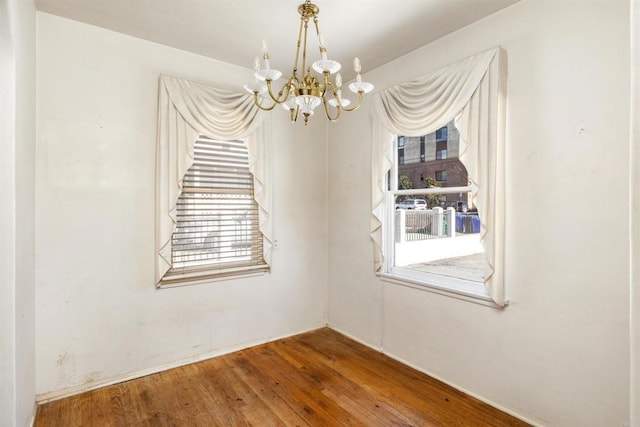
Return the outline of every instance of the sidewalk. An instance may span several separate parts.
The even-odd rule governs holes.
[[[407,268],[430,273],[459,278],[472,281],[483,282],[484,276],[484,266],[485,258],[484,253],[477,253],[477,254],[432,261],[428,263],[423,263],[408,265]]]
[[[426,272],[482,282],[484,275],[484,250],[479,241],[479,233],[469,235],[458,235],[452,238],[445,238],[406,242],[401,244],[396,244],[395,265]]]

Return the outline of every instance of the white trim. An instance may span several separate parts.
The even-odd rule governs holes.
[[[449,187],[434,187],[413,189],[403,190],[390,190],[395,196],[402,195],[416,195],[439,194],[449,194],[456,193],[473,192],[477,191],[478,187],[472,184],[467,186]]]
[[[327,324],[326,327],[333,330],[334,331],[356,342],[365,346],[381,353],[384,353],[381,344],[378,348],[370,343],[366,342],[355,336],[342,330],[337,327]]]
[[[35,425],[36,418],[38,406],[38,404],[35,400],[33,404],[32,412],[29,424],[27,424],[31,427],[34,427]]]
[[[217,282],[261,276],[267,274],[269,271],[263,271],[259,272],[250,272],[219,277],[211,277],[180,282],[161,284],[156,285],[156,289],[169,289],[182,287],[187,286],[197,285]]]
[[[309,329],[262,340],[251,341],[229,347],[223,350],[217,350],[188,357],[169,363],[150,368],[118,375],[93,382],[87,383],[49,392],[36,394],[36,403],[40,405],[46,403],[90,391],[161,372],[194,363],[246,349],[313,331],[328,326],[324,324]]]
[[[422,291],[430,292],[498,309],[502,309],[509,305],[509,299],[505,300],[504,307],[498,305],[492,300],[483,284],[475,282],[438,275],[421,272],[415,273],[433,281],[433,283],[418,279],[391,273],[378,273],[376,274],[382,281],[403,286]]]
[[[200,284],[244,278],[263,275],[270,272],[270,267],[266,265],[259,265],[255,266],[249,266],[241,267],[236,269],[206,270],[195,272],[180,274],[165,275],[162,281],[155,285],[157,289],[173,288]]]

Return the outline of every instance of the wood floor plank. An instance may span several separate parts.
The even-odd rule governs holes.
[[[178,426],[409,426],[523,426],[527,424],[328,328],[318,330],[118,384],[38,406],[35,427]]]
[[[355,383],[360,384],[360,390],[365,390],[364,394],[372,397],[386,407],[395,407],[408,424],[431,425],[440,425],[444,424],[451,425],[456,419],[447,412],[440,414],[433,414],[434,410],[441,409],[436,405],[429,411],[421,411],[421,405],[425,403],[423,398],[413,393],[407,393],[407,384],[398,381],[398,377],[392,375],[386,376],[377,369],[372,369],[368,360],[361,364],[354,352],[348,359],[340,360],[336,359],[332,364],[332,369],[340,373],[343,378],[352,378]],[[302,343],[297,343],[291,347],[302,352]],[[389,377],[396,379],[392,382],[388,381]],[[325,353],[321,353],[319,358],[323,358]]]
[[[335,403],[322,396],[320,391],[311,387],[300,372],[301,366],[297,366],[291,358],[286,358],[275,350],[280,343],[275,342],[273,346],[267,346],[252,351],[255,356],[260,350],[260,363],[253,365],[255,369],[260,369],[269,381],[275,385],[276,393],[288,402],[289,406],[309,425],[336,425],[341,422],[345,425],[349,425],[349,414],[339,409]],[[251,363],[253,363],[259,359],[252,359]],[[294,364],[289,364],[286,360],[290,360]]]
[[[278,426],[280,421],[284,426],[308,425],[289,405],[286,400],[281,397],[275,389],[276,385],[271,381],[266,380],[266,376],[262,375],[260,369],[257,369],[252,366],[245,352],[241,352],[237,355],[234,355],[232,359],[234,365],[237,369],[237,373],[244,382],[251,388],[253,392],[269,409],[278,422],[273,422]]]

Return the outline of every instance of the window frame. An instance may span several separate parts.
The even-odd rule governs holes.
[[[476,187],[472,185],[461,187],[436,187],[420,189],[398,190],[398,141],[397,134],[394,139],[393,159],[390,170],[385,179],[385,187],[382,242],[382,247],[384,255],[384,261],[382,270],[376,274],[382,279],[387,282],[443,295],[499,309],[503,308],[493,301],[484,283],[425,272],[395,266],[395,200],[397,196],[419,196],[431,194],[454,193],[473,191],[477,191]],[[507,300],[505,306],[509,305]]]

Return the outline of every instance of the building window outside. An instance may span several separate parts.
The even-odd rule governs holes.
[[[400,165],[404,165],[405,161],[404,163],[404,156],[399,155],[398,158],[398,162]]]
[[[435,132],[435,138],[436,142],[438,142],[447,141],[448,133],[448,129],[446,126],[439,129]]]
[[[425,136],[421,136],[420,139],[420,162],[425,162],[425,151],[426,151],[425,147],[426,145]]]
[[[398,136],[397,141],[398,139],[398,149],[400,149],[404,148],[405,144],[405,137],[403,136]]]
[[[447,172],[446,170],[442,170],[440,171],[436,171],[435,173],[435,177],[436,181],[441,182],[447,181]]]
[[[444,160],[448,158],[448,150],[446,149],[442,149],[437,151],[436,152],[436,160]]]
[[[263,257],[263,237],[258,226],[258,206],[254,199],[253,177],[249,170],[248,150],[242,141],[220,141],[201,136],[194,144],[194,162],[185,175],[183,182],[183,189],[176,206],[176,226],[172,239],[172,267],[163,279],[163,283],[179,282],[194,276],[208,278],[223,275],[245,274],[252,270],[268,270]]]

